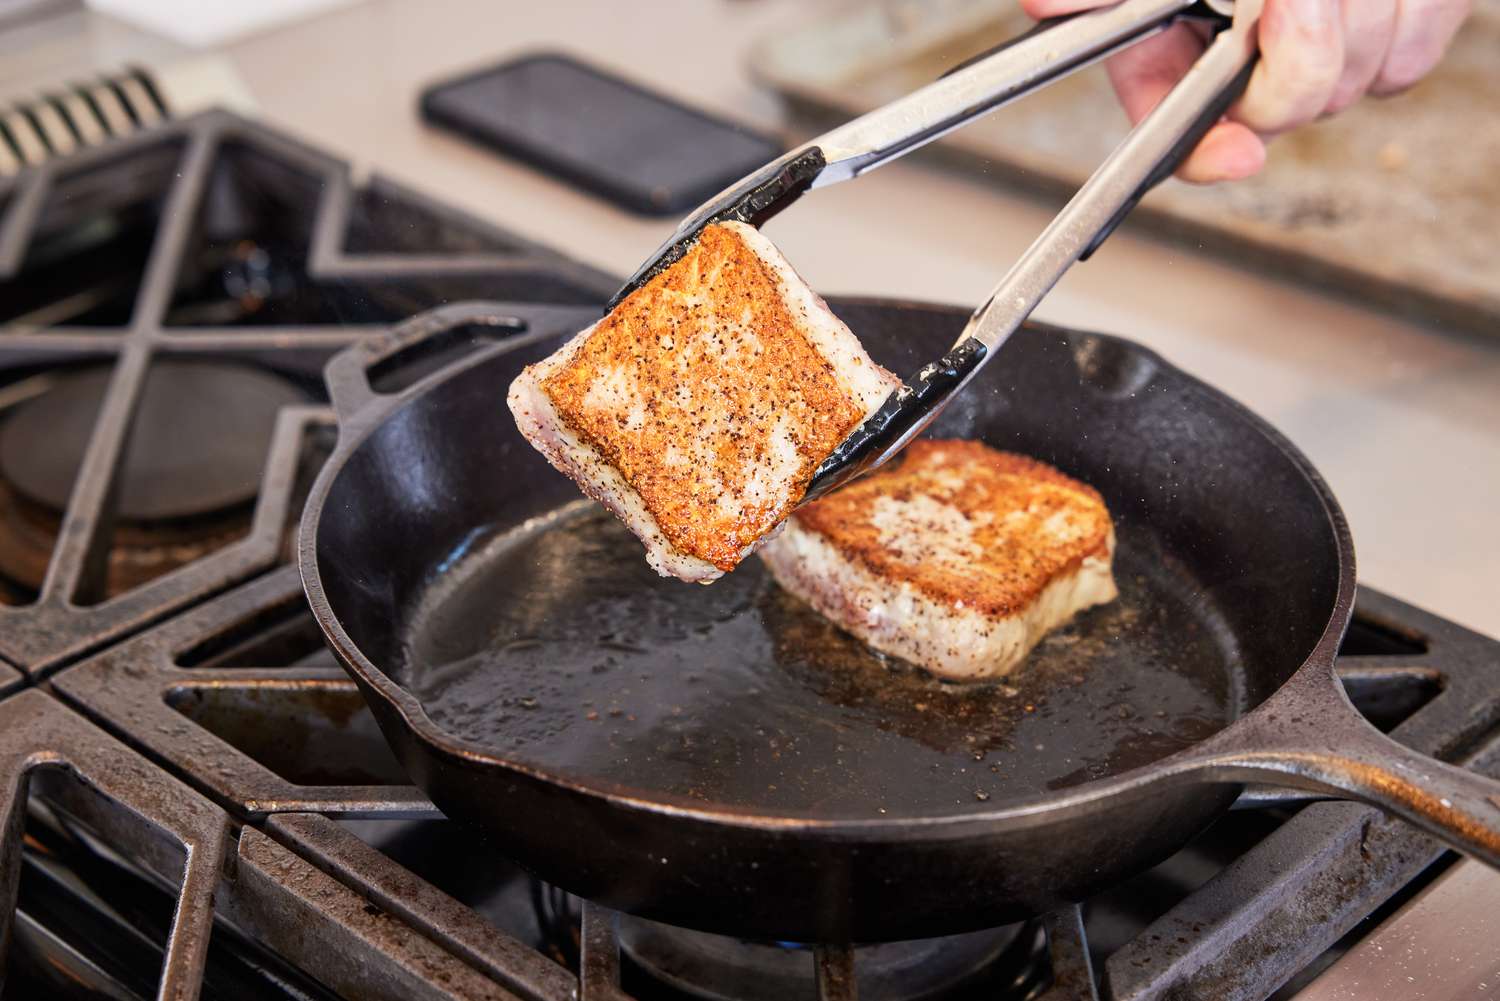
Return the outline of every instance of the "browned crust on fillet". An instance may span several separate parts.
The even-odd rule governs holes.
[[[583,441],[594,447],[636,492],[672,547],[730,571],[745,550],[782,521],[804,491],[818,464],[864,419],[864,411],[799,327],[808,321],[801,307],[788,305],[771,270],[734,232],[711,225],[682,259],[630,296],[598,325],[570,362],[541,383],[562,421]],[[734,505],[728,514],[716,503],[726,490],[737,494],[756,471],[767,468],[772,431],[784,415],[796,448],[795,490],[778,503]],[[644,402],[645,418],[631,428],[624,415],[588,404],[589,393],[600,380],[623,371],[633,379],[631,395]],[[747,307],[754,312],[754,343],[737,335],[733,324]],[[684,404],[680,387],[692,395]]]
[[[892,464],[798,511],[793,517],[798,527],[818,533],[841,554],[892,584],[906,583],[933,600],[996,618],[1016,614],[1034,601],[1050,581],[1076,570],[1088,556],[1109,557],[1113,526],[1101,495],[1093,488],[1031,458],[991,448],[975,440],[915,440]],[[945,506],[945,514],[965,521],[980,557],[961,563],[939,551],[954,535],[952,523],[919,525],[899,539],[884,538],[876,523],[876,504],[882,496],[903,502],[924,496]],[[1067,521],[1067,539],[1059,539],[1041,528],[1054,515]],[[1013,512],[1024,512],[1011,521],[1004,517]]]

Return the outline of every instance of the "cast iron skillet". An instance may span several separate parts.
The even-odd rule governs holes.
[[[1091,612],[1041,646],[1012,686],[945,686],[906,666],[884,663],[774,587],[755,560],[708,588],[655,577],[634,540],[596,511],[519,436],[502,400],[513,376],[596,316],[589,311],[472,305],[441,308],[333,359],[326,374],[341,425],[338,449],[314,486],[300,530],[300,563],[313,612],[414,781],[449,815],[484,826],[498,850],[572,892],[623,910],[691,926],[769,939],[879,941],[994,926],[1080,899],[1170,855],[1230,805],[1244,781],[1275,783],[1372,801],[1492,864],[1500,862],[1500,784],[1418,755],[1376,732],[1348,703],[1332,669],[1356,581],[1349,530],[1325,483],[1289,443],[1248,411],[1127,341],[1031,325],[1005,345],[1006,357],[944,414],[935,434],[972,437],[1042,458],[1100,488],[1118,522],[1120,602]],[[833,305],[878,360],[899,373],[941,352],[963,326],[964,309],[845,299]],[[389,395],[378,392],[413,355],[480,335],[503,337]]]

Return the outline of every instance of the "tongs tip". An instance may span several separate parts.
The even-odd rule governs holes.
[[[814,183],[827,165],[823,150],[818,145],[807,145],[791,151],[717,195],[689,215],[666,242],[626,282],[606,303],[605,313],[612,311],[626,298],[684,256],[707,226],[720,222],[735,221],[758,227],[793,202]]]
[[[983,342],[965,336],[938,361],[927,364],[888,396],[877,409],[848,436],[817,468],[801,503],[810,503],[857,477],[878,468],[893,457],[932,422],[982,365],[988,351]]]

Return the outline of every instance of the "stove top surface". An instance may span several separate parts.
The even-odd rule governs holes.
[[[949,939],[871,947],[747,942],[681,931],[609,912],[533,880],[486,848],[484,836],[445,820],[405,778],[356,690],[319,639],[289,555],[297,511],[335,431],[318,371],[332,353],[420,309],[475,296],[533,304],[594,305],[614,289],[610,276],[378,178],[356,186],[346,165],[275,131],[221,112],[179,122],[0,182],[0,508],[0,675],[0,776],[25,794],[9,801],[0,911],[11,936],[3,998],[192,996],[287,997],[763,998],[1178,997],[1257,998],[1304,987],[1382,917],[1462,871],[1429,839],[1369,808],[1249,789],[1241,805],[1175,858],[1078,908],[1032,923]],[[1338,662],[1350,696],[1377,725],[1427,752],[1494,770],[1500,757],[1472,719],[1500,715],[1500,644],[1367,589]]]

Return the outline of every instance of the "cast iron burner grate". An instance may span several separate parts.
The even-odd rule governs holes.
[[[39,686],[0,699],[0,920],[11,930],[6,998],[43,967],[22,961],[36,954],[103,996],[355,998],[649,999],[673,996],[628,955],[640,945],[616,915],[534,883],[485,848],[482,837],[446,820],[405,780],[353,685],[322,645],[284,546],[300,486],[331,426],[317,373],[329,354],[409,310],[476,294],[520,301],[516,315],[533,325],[577,323],[612,287],[607,277],[379,181],[356,190],[344,165],[256,125],[215,113],[52,164],[0,190],[0,418],[90,365],[109,371],[35,594],[0,609],[0,652]],[[1115,892],[1046,919],[1042,975],[1017,986],[1050,998],[1262,998],[1316,965],[1327,949],[1446,857],[1429,838],[1356,803],[1308,803],[1251,789],[1242,806],[1183,853]],[[1366,589],[1339,670],[1365,713],[1416,749],[1492,771],[1500,762],[1489,733],[1500,714],[1500,644]],[[155,369],[162,362],[247,365],[282,378],[307,399],[278,409],[253,501],[244,491],[165,500],[190,507],[153,520],[129,504],[131,425]],[[245,535],[149,579],[110,594],[110,557],[122,532],[156,547],[163,524],[202,543],[199,520],[249,506]],[[871,961],[860,949],[815,946],[799,994],[851,999]],[[72,858],[78,872],[113,872],[107,883],[135,887],[143,920],[127,940],[60,861]],[[98,941],[67,938],[71,920],[88,918]],[[0,666],[0,694],[24,684],[18,672]]]
[[[308,480],[333,429],[319,372],[331,353],[416,311],[458,299],[486,298],[574,306],[599,303],[615,286],[607,276],[515,235],[471,219],[378,177],[356,187],[346,164],[257,124],[217,111],[111,142],[0,180],[0,656],[37,678],[86,652],[276,565],[285,550]]]
[[[248,823],[466,962],[497,978],[559,967],[537,950],[570,960],[569,949],[538,931],[524,898],[499,912],[480,900],[464,850],[482,856],[482,842],[456,840],[441,852],[393,850],[415,824],[450,824],[401,778],[355,688],[320,644],[294,568],[288,565],[61,672],[51,683],[60,695]],[[1250,790],[1238,809],[1180,856],[1080,909],[1047,918],[1052,998],[1262,998],[1310,967],[1345,935],[1445,856],[1431,839],[1371,808]],[[1350,694],[1371,719],[1413,747],[1492,772],[1500,765],[1500,746],[1486,739],[1500,706],[1500,644],[1365,588],[1339,666]],[[580,973],[584,998],[622,998],[619,916],[585,903],[582,908]],[[848,965],[859,950],[817,949],[823,997],[853,997]],[[624,980],[643,998],[662,994],[637,988],[642,980],[627,957]],[[306,774],[308,757],[321,761],[319,775]],[[446,867],[423,859],[448,855]]]

